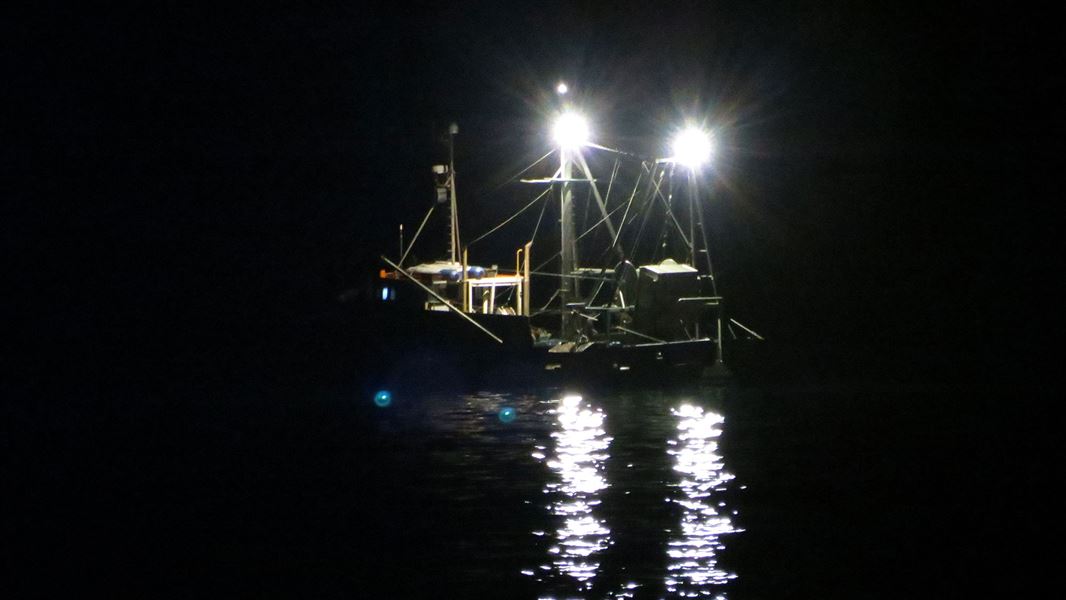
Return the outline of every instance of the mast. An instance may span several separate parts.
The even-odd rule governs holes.
[[[454,160],[454,137],[458,132],[458,124],[452,123],[449,127],[449,180],[450,220],[449,224],[450,234],[450,262],[455,263],[459,255],[459,249],[460,245],[457,206],[457,199]]]
[[[706,229],[704,221],[704,211],[702,206],[696,199],[696,189],[697,181],[694,173],[690,172],[690,183],[692,202],[691,208],[695,213],[696,227],[699,229],[702,241],[702,250],[705,260],[708,278],[710,282],[712,295],[717,297],[718,295],[713,266],[711,259]],[[715,356],[714,365],[719,366],[724,364],[723,351],[722,322],[722,309],[719,304],[715,317],[715,340],[717,352]],[[695,257],[695,252],[693,252],[693,261],[692,266],[697,268]],[[694,238],[692,243],[696,244]]]
[[[689,264],[698,269],[696,257],[696,241],[695,237],[696,221],[697,200],[696,179],[694,171],[689,168],[688,173],[689,226]],[[704,251],[707,251],[705,247]]]
[[[561,254],[560,267],[561,283],[560,287],[561,315],[561,334],[563,338],[570,338],[576,332],[569,307],[577,298],[577,284],[573,275],[576,270],[577,255],[576,246],[576,235],[573,214],[573,184],[572,179],[573,163],[571,152],[577,152],[576,148],[561,147],[560,151],[562,187],[560,213],[561,235]]]
[[[589,135],[588,124],[585,118],[578,113],[572,111],[563,103],[562,112],[556,120],[553,130],[553,136],[559,149],[561,163],[558,176],[561,183],[560,206],[561,245],[560,260],[560,285],[559,294],[561,306],[561,327],[560,336],[565,339],[573,339],[578,329],[570,312],[570,305],[579,300],[579,289],[576,277],[577,255],[577,238],[575,229],[573,199],[573,173],[575,161],[581,161],[580,149],[588,143]],[[565,86],[561,84],[557,90],[560,95],[567,93]]]

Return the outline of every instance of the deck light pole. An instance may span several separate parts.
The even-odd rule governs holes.
[[[674,162],[687,168],[689,211],[689,260],[693,268],[697,266],[695,231],[698,225],[703,245],[703,252],[706,260],[707,276],[711,282],[712,294],[717,298],[717,293],[703,219],[703,209],[698,203],[698,172],[713,158],[714,146],[712,135],[696,126],[689,126],[681,131],[674,139],[672,146]],[[720,364],[722,360],[722,330],[720,308],[716,320],[716,334],[717,356],[715,362]]]
[[[689,245],[689,254],[690,264],[696,266],[695,232],[697,212],[697,181],[696,174],[703,166],[709,162],[713,153],[713,144],[710,135],[699,128],[690,126],[682,131],[673,139],[673,161],[687,168],[689,196],[689,222],[690,226]],[[701,229],[702,231],[702,218],[700,218]]]
[[[553,137],[559,148],[561,163],[559,173],[561,184],[561,204],[560,209],[561,231],[561,273],[560,299],[562,307],[561,333],[564,338],[570,337],[575,332],[568,305],[574,301],[577,294],[577,280],[573,277],[577,261],[576,234],[573,216],[573,167],[576,154],[589,139],[589,131],[586,119],[578,113],[568,111],[558,116],[553,129]]]

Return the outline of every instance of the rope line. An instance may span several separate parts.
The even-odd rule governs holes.
[[[543,198],[551,189],[547,189],[511,216],[509,217],[487,232],[479,236],[467,244],[468,247],[490,235],[498,230],[516,218],[535,203]]]

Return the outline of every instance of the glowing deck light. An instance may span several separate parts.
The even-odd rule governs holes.
[[[673,154],[673,160],[692,169],[696,169],[709,162],[712,156],[714,148],[711,136],[703,130],[693,127],[689,127],[682,131],[674,138],[672,146]]]
[[[584,145],[589,140],[589,129],[587,121],[584,117],[576,113],[568,112],[559,116],[556,121],[553,128],[553,137],[556,143],[565,148],[572,148]]]
[[[392,400],[392,396],[390,392],[386,390],[380,390],[375,394],[374,399],[374,403],[379,407],[386,407],[390,405]]]
[[[565,82],[560,82],[556,87],[557,94],[561,95],[565,95],[570,90]]]

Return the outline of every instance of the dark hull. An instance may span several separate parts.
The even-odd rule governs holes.
[[[499,343],[475,326],[453,313],[404,310],[403,306],[383,304],[367,313],[376,332],[373,355],[369,360],[377,366],[371,372],[382,387],[505,387],[586,385],[611,386],[667,386],[696,381],[705,376],[717,357],[715,342],[708,339],[658,343],[599,342],[579,347],[582,351],[560,351],[534,345],[527,317],[502,315],[470,315],[481,325],[504,341]]]

